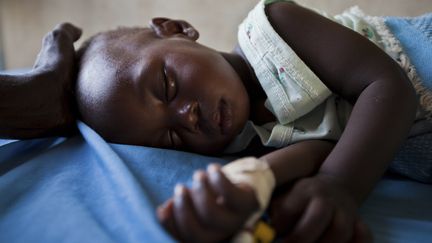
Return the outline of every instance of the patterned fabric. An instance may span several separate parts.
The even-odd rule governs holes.
[[[389,171],[397,173],[405,176],[411,179],[419,181],[425,183],[432,183],[432,133],[427,133],[407,139],[397,154],[390,166]]]
[[[266,2],[262,0],[249,14],[239,27],[238,36],[239,44],[255,72],[268,97],[267,107],[274,113],[279,123],[286,124],[308,113],[330,96],[331,92],[311,70],[306,65],[275,31],[268,20],[264,10]]]
[[[254,136],[258,135],[263,145],[276,148],[283,147],[295,142],[312,139],[338,140],[347,121],[352,108],[347,102],[335,96],[296,54],[277,33],[270,24],[264,10],[266,4],[277,2],[288,2],[285,0],[261,0],[239,27],[238,36],[239,45],[250,63],[268,98],[265,105],[276,117],[277,121],[258,126],[249,121],[242,132],[227,148],[225,152],[230,153],[241,151],[246,148]],[[357,7],[353,7],[336,16],[330,16],[323,12],[316,11],[320,14],[359,33],[367,38],[396,59],[402,55],[406,56],[400,47],[399,43],[395,44],[392,36],[384,35],[383,31],[379,31],[380,24],[385,19],[381,17],[377,17],[372,20]],[[414,80],[418,75],[411,75]],[[408,66],[406,70],[413,69]]]
[[[348,118],[351,108],[348,103],[334,96],[331,92],[275,31],[268,20],[264,10],[265,4],[276,1],[261,1],[249,14],[239,27],[238,36],[240,47],[253,68],[268,98],[265,104],[278,120],[262,126],[258,126],[249,121],[241,134],[228,147],[225,152],[231,153],[240,151],[247,147],[253,137],[258,135],[265,146],[276,147],[283,147],[295,142],[311,139],[320,139],[337,140]]]
[[[273,114],[277,117],[277,121],[260,126],[255,125],[250,120],[243,131],[226,150],[226,152],[236,152],[246,148],[254,136],[259,135],[264,146],[282,147],[298,141],[310,139],[323,139],[338,140],[342,132],[351,108],[345,102],[330,94],[325,86],[273,29],[266,16],[264,10],[266,4],[285,0],[262,0],[249,14],[239,28],[238,36],[239,44],[252,67],[268,97],[266,105]],[[424,182],[432,182],[432,149],[431,145],[432,123],[425,119],[428,115],[427,110],[432,111],[432,97],[431,93],[432,79],[432,63],[430,58],[432,54],[432,13],[416,18],[388,18],[367,16],[356,6],[336,16],[329,16],[323,12],[319,13],[363,35],[382,49],[388,54],[404,69],[417,91],[421,104],[410,137],[404,145],[391,166],[391,170],[414,179]]]
[[[403,49],[407,54],[411,63],[409,75],[413,76],[412,73],[415,73],[414,85],[420,98],[420,102],[423,108],[428,111],[425,116],[430,120],[424,119],[416,122],[411,132],[411,136],[403,145],[390,166],[390,171],[403,175],[415,180],[426,183],[432,183],[432,122],[431,118],[432,106],[432,64],[431,60],[432,54],[432,12],[418,17],[409,18],[391,17],[386,18],[385,22],[387,26],[399,41]],[[404,60],[404,56],[400,60]]]
[[[397,17],[388,17],[385,21],[386,26],[390,29],[395,38],[400,42],[401,48],[407,54],[406,56],[402,55],[396,61],[405,69],[413,84],[419,96],[421,106],[426,112],[426,117],[432,121],[432,62],[430,61],[432,56],[432,12],[418,17],[403,18]]]

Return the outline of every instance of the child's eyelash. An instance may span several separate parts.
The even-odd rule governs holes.
[[[175,98],[177,94],[177,85],[174,78],[168,75],[167,70],[165,64],[163,67],[164,85],[165,101],[168,102],[169,102]]]
[[[169,142],[170,147],[174,147],[174,143],[172,134],[172,130],[168,130],[168,134]]]
[[[164,81],[163,79],[164,92],[165,96],[164,94],[165,101],[169,102],[169,88],[167,75],[166,70],[165,64],[163,67],[163,77]]]
[[[177,149],[179,144],[176,143],[174,137],[175,136],[177,136],[177,142],[178,140],[178,136],[175,132],[175,131],[171,129],[168,131],[170,143],[171,148],[176,149]]]

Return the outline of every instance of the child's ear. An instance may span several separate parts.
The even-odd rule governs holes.
[[[176,36],[183,36],[194,41],[196,41],[199,37],[199,32],[191,25],[187,22],[183,20],[174,20],[167,18],[157,17],[159,18],[153,18],[150,22],[150,26],[157,35],[162,38]]]

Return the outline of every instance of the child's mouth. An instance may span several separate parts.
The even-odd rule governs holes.
[[[232,126],[232,111],[230,105],[222,98],[219,103],[218,110],[219,110],[218,125],[221,131],[221,135],[222,133],[224,135],[228,133]]]

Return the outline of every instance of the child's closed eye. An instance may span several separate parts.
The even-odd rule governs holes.
[[[167,68],[165,64],[163,67],[163,75],[164,81],[163,79],[164,94],[164,98],[166,102],[168,102],[172,101],[175,97],[177,93],[177,86],[175,80]]]

